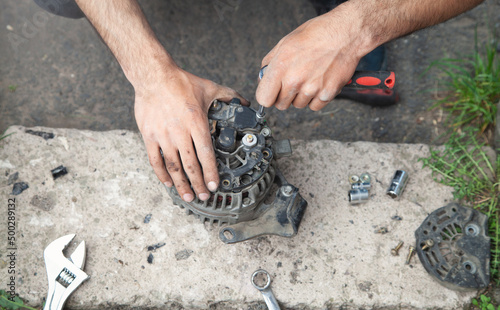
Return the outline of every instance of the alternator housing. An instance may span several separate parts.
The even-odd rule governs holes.
[[[276,234],[284,236],[290,236],[295,235],[307,203],[298,193],[298,189],[287,183],[277,167],[276,157],[291,155],[291,147],[288,140],[277,141],[273,139],[271,130],[263,117],[259,117],[253,109],[241,105],[239,100],[235,98],[229,104],[215,100],[209,110],[208,115],[213,144],[217,161],[220,180],[219,188],[205,202],[196,198],[191,202],[186,202],[181,199],[174,187],[167,189],[174,202],[187,210],[188,214],[195,214],[201,221],[224,226],[221,231],[220,236],[223,242],[231,243],[241,241],[264,234]],[[259,229],[248,228],[260,220]],[[262,222],[264,213],[268,221]]]

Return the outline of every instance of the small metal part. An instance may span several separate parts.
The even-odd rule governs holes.
[[[488,217],[484,214],[475,209],[462,206],[456,203],[451,203],[432,212],[427,217],[415,232],[416,243],[418,246],[416,251],[424,269],[441,284],[450,289],[459,290],[475,290],[487,287],[490,282],[490,261],[491,257],[490,244],[490,238],[488,234]]]
[[[361,174],[359,178],[362,183],[370,183],[371,181],[371,177],[368,173],[365,173]]]
[[[403,246],[404,242],[402,241],[400,241],[396,246],[395,248],[391,249],[391,253],[393,256],[397,256],[399,255],[399,251],[402,246]]]
[[[364,189],[351,189],[348,193],[348,198],[350,203],[353,204],[357,204],[362,203],[368,201],[369,197],[369,193],[368,190]]]
[[[399,197],[402,193],[405,188],[406,185],[408,180],[408,173],[402,170],[397,170],[394,175],[392,179],[391,183],[387,191],[387,193],[391,198],[395,199]]]
[[[354,184],[359,182],[360,180],[359,176],[357,175],[351,175],[350,174],[349,179],[350,184]]]
[[[271,128],[265,127],[261,130],[261,134],[265,137],[266,137],[266,138],[271,136],[272,134],[271,130],[269,129]]]
[[[68,173],[67,168],[62,165],[59,166],[51,170],[51,174],[52,174],[54,180],[58,178],[67,174]]]
[[[252,273],[251,281],[253,286],[261,292],[263,296],[267,306],[269,310],[280,310],[279,304],[273,294],[270,287],[271,282],[271,278],[268,272],[264,270],[260,269]]]
[[[415,252],[415,247],[411,246],[409,247],[409,251],[406,261],[407,266],[409,264],[410,264],[411,259]]]
[[[371,183],[369,182],[365,182],[361,183],[355,183],[351,185],[351,188],[354,189],[363,189],[370,190],[371,188]]]
[[[434,246],[435,243],[434,240],[430,239],[427,239],[421,249],[424,251],[427,250],[433,246]]]
[[[242,141],[243,145],[250,148],[256,145],[258,141],[256,136],[252,134],[247,134],[243,137]]]
[[[377,229],[373,232],[380,234],[384,234],[388,233],[388,231],[387,227],[381,227]]]

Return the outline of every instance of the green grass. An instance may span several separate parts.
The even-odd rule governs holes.
[[[15,92],[17,88],[17,85],[9,85],[8,87],[10,92]]]
[[[445,83],[445,90],[446,96],[435,104],[434,107],[443,107],[444,110],[449,112],[448,117],[446,121],[452,130],[456,130],[463,126],[468,126],[477,128],[481,134],[494,127],[497,108],[497,103],[500,99],[500,63],[496,49],[496,41],[492,40],[481,49],[478,45],[476,33],[476,41],[474,54],[463,59],[445,58],[433,62],[428,69],[435,67],[441,70],[448,79]]]
[[[499,223],[500,211],[500,155],[496,155],[496,159],[489,158],[484,148],[485,145],[476,139],[477,129],[469,129],[459,133],[453,133],[448,141],[444,146],[444,150],[431,149],[429,158],[419,158],[423,162],[423,166],[431,169],[434,179],[438,182],[454,188],[454,198],[462,203],[473,207],[486,214],[489,218],[489,225],[488,229],[491,240],[491,276],[493,283],[500,284],[499,270],[500,266],[500,227]]]
[[[474,299],[472,300],[472,304],[481,310],[500,310],[500,306],[497,307],[499,308],[495,308],[491,301],[491,298],[482,294],[481,294],[479,298],[479,301],[478,299]]]
[[[24,302],[17,296],[16,296],[11,300],[9,299],[10,295],[4,290],[0,290],[0,310],[14,310],[21,309],[38,310],[24,304]]]

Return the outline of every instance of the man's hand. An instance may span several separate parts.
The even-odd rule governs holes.
[[[262,62],[262,66],[268,66],[264,75],[259,84],[256,95],[257,101],[262,105],[268,107],[274,105],[281,110],[287,109],[291,104],[297,108],[303,108],[307,106],[316,111],[321,109],[335,97],[353,74],[359,60],[363,56],[362,51],[354,49],[353,41],[359,36],[352,33],[349,23],[351,18],[339,11],[333,12],[311,19],[283,38],[265,57]]]
[[[470,9],[484,0],[441,0],[350,0],[340,5],[331,11],[308,21],[286,36],[264,57],[261,67],[268,66],[256,92],[256,99],[262,105],[269,108],[273,105],[282,111],[292,105],[300,109],[308,106],[314,111],[320,110],[334,98],[351,78],[360,59],[376,47],[393,39],[446,20]]]
[[[215,98],[226,102],[235,97],[239,97],[244,105],[249,103],[234,91],[193,75],[180,69],[158,41],[135,0],[76,0],[78,5],[101,36],[120,64],[126,76],[134,87],[135,93],[135,113],[137,124],[143,136],[150,162],[158,178],[167,186],[175,185],[178,192],[185,201],[192,201],[194,197],[190,184],[200,200],[206,200],[210,197],[208,189],[215,191],[220,183],[209,128],[207,114],[210,105]]]
[[[181,198],[188,202],[194,199],[190,184],[200,200],[207,200],[210,196],[208,190],[215,191],[219,184],[219,179],[209,127],[207,113],[211,103],[216,99],[223,101],[228,101],[235,97],[241,98],[243,105],[249,103],[234,91],[193,75],[176,67],[167,69],[170,74],[144,89],[136,88],[135,111],[136,120],[143,137],[151,164],[157,176],[166,186],[171,187],[174,183]],[[160,151],[164,154],[162,158]]]

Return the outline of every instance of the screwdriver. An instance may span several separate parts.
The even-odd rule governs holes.
[[[373,89],[388,90],[392,90],[395,84],[395,73],[391,71],[355,71],[354,74],[348,83],[344,87],[343,89],[354,89],[358,90],[363,89]],[[263,118],[264,114],[264,106],[259,104],[259,108],[257,112],[257,118]],[[261,80],[267,67],[267,65],[260,69],[259,74],[259,81]]]

